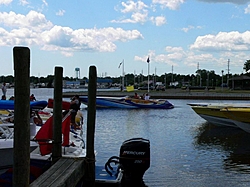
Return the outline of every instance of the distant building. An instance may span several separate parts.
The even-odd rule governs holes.
[[[233,77],[230,79],[229,80],[230,82],[228,86],[232,89],[235,90],[250,90],[250,77],[245,75],[241,75],[243,76]]]
[[[86,88],[88,87],[89,79],[85,79],[85,80],[67,81],[63,81],[63,87],[66,88]],[[100,88],[107,88],[111,87],[112,83],[112,79],[97,79],[97,87]]]
[[[63,81],[63,88],[80,88],[80,81]]]

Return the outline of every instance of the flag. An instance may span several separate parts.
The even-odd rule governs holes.
[[[148,56],[147,63],[151,62],[150,61],[149,57]]]
[[[34,139],[38,141],[40,149],[41,156],[49,154],[52,152],[52,144],[45,142],[51,140],[52,140],[53,134],[53,116],[51,116],[45,123],[37,133]]]
[[[69,145],[69,141],[70,127],[71,115],[69,111],[66,118],[67,119],[64,119],[62,123],[62,127],[63,141],[62,146],[67,146]]]
[[[126,88],[127,92],[135,91],[134,90],[134,86],[133,85],[131,86],[127,86]]]
[[[123,60],[122,63],[121,61],[118,67],[119,69],[122,64],[123,64]]]

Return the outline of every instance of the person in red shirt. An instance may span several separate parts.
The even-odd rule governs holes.
[[[35,94],[31,94],[30,99],[30,101],[36,101],[36,99],[34,95]]]

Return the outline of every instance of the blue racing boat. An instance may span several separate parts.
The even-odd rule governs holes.
[[[14,110],[14,100],[0,100],[0,109],[3,110]],[[46,101],[31,101],[30,104],[30,108],[32,109],[36,109],[41,110],[45,108],[48,104],[48,102]]]
[[[166,100],[167,99],[153,99],[147,100],[131,98],[127,96],[123,97],[98,97],[100,96],[96,97],[96,107],[99,108],[113,108],[132,109],[140,109],[144,108],[153,109],[170,109],[174,108],[174,105]],[[80,96],[79,98],[82,103],[86,105],[88,104],[88,96]]]

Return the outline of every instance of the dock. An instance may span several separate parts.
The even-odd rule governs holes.
[[[85,172],[84,168],[87,166],[83,163],[87,163],[85,159],[61,158],[45,172],[37,179],[32,183],[31,183],[30,187],[45,187],[54,186],[52,187],[61,186],[77,186],[83,176],[84,176]]]
[[[209,91],[205,91],[196,90],[188,91],[180,89],[167,89],[164,91],[150,91],[149,94],[151,99],[180,99],[201,100],[249,100],[250,98],[250,91],[241,90],[233,91],[227,90],[221,91],[219,87],[218,89]],[[111,89],[107,91],[98,90],[96,94],[97,96],[118,97],[129,96],[133,96],[136,91],[140,96],[141,94],[148,92],[144,90],[135,90],[131,92],[117,90],[113,90]],[[89,92],[85,91],[74,91],[70,92],[63,92],[63,98],[70,98],[77,94],[77,95],[82,96],[87,96]]]

